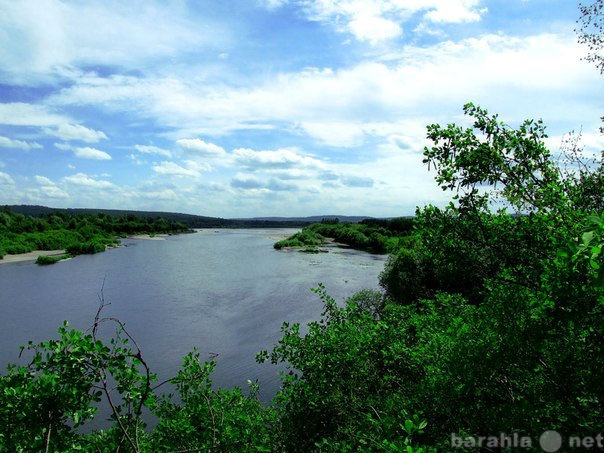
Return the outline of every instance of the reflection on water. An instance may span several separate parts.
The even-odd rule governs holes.
[[[293,251],[276,251],[271,247],[277,236],[292,233],[296,230],[201,230],[197,234],[173,236],[164,241],[124,240],[125,247],[44,267],[29,263],[0,265],[0,308],[2,312],[0,323],[0,363],[2,367],[17,360],[18,346],[30,340],[36,342],[56,337],[56,328],[66,319],[75,328],[86,328],[90,326],[98,305],[101,287],[107,306],[105,313],[123,320],[140,346],[147,361],[161,380],[175,374],[185,354],[197,347],[203,359],[218,353],[214,382],[218,387],[245,386],[247,378],[260,380],[262,399],[269,400],[279,386],[277,369],[270,364],[256,365],[255,354],[262,349],[269,349],[280,337],[280,327],[283,321],[305,323],[318,319],[322,310],[318,298],[309,290],[320,282],[325,284],[330,295],[341,300],[364,288],[375,288],[386,257],[336,247],[330,248],[330,253],[306,254]]]

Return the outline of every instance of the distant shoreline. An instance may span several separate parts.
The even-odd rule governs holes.
[[[6,254],[0,261],[0,265],[3,264],[15,263],[32,261],[36,261],[39,256],[58,256],[67,254],[66,250],[35,250],[31,252],[18,254]],[[148,234],[140,234],[136,235],[128,236],[127,239],[148,240],[154,240],[158,241],[165,240],[168,234],[159,234],[152,236]]]

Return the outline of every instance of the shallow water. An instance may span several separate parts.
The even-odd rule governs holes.
[[[163,241],[123,240],[125,246],[94,255],[82,256],[49,266],[38,266],[31,262],[0,265],[0,367],[18,360],[18,347],[30,340],[37,342],[57,337],[56,330],[65,319],[75,328],[90,327],[98,307],[101,291],[107,305],[103,314],[121,319],[141,347],[145,359],[161,380],[175,375],[185,354],[197,347],[203,359],[218,353],[216,370],[213,376],[214,385],[224,387],[247,386],[246,380],[259,379],[262,400],[268,401],[279,387],[278,370],[273,365],[255,363],[255,353],[270,348],[280,339],[280,328],[283,321],[305,323],[320,318],[322,306],[310,289],[320,282],[325,284],[330,295],[340,301],[363,288],[376,288],[386,257],[332,246],[329,253],[307,254],[294,251],[277,251],[272,248],[275,235],[292,233],[297,230],[272,230],[201,230],[195,234],[172,236]]]

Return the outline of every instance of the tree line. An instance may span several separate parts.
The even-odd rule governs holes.
[[[36,250],[66,250],[66,254],[73,255],[96,253],[104,251],[106,246],[117,245],[120,237],[136,234],[167,234],[188,232],[191,230],[181,223],[161,218],[143,218],[132,215],[117,217],[101,213],[93,214],[80,214],[70,215],[63,212],[52,212],[38,216],[28,216],[5,209],[0,212],[0,259],[7,254],[17,254],[30,252]]]

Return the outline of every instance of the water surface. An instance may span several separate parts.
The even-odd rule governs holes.
[[[330,248],[330,253],[310,254],[273,250],[274,235],[292,233],[297,230],[202,230],[194,234],[171,236],[164,241],[122,240],[126,246],[95,255],[81,256],[49,266],[38,266],[31,262],[0,265],[0,367],[17,360],[19,345],[56,338],[56,329],[65,319],[74,327],[83,329],[90,326],[98,307],[101,291],[107,306],[104,313],[123,320],[143,351],[143,355],[160,380],[175,375],[184,356],[196,346],[204,359],[218,353],[217,368],[212,378],[218,387],[246,386],[247,379],[259,379],[263,400],[269,399],[279,387],[277,369],[270,364],[256,365],[255,355],[258,351],[271,348],[280,338],[280,326],[284,321],[306,323],[319,318],[322,307],[317,297],[309,290],[322,281],[331,295],[340,301],[363,288],[377,288],[377,281],[386,257],[348,249]]]

